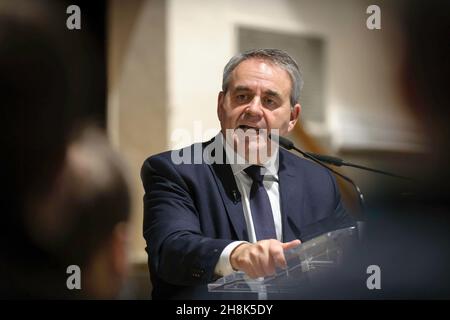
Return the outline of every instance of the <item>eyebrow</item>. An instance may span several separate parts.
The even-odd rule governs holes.
[[[279,98],[281,98],[281,95],[277,92],[269,89],[269,90],[264,91],[264,94],[274,97]],[[243,86],[239,85],[233,89],[234,92],[239,91],[243,91],[248,92],[252,91],[249,87],[245,86]]]
[[[233,91],[250,91],[252,90],[248,87],[244,86],[238,86],[234,88]]]
[[[264,92],[267,95],[272,96],[277,98],[281,98],[281,95],[277,92],[272,90],[268,90]]]

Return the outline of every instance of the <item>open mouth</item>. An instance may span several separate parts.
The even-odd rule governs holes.
[[[250,126],[246,125],[241,125],[236,129],[240,129],[244,131],[245,133],[247,130],[251,130],[252,129],[256,131],[256,133],[259,133],[260,128]]]

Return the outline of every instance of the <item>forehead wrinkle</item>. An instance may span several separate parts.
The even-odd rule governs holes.
[[[257,59],[245,60],[234,69],[231,76],[231,82],[232,86],[231,90],[236,91],[241,88],[244,91],[254,91],[253,87],[262,87],[264,93],[273,96],[283,97],[284,88],[289,96],[292,83],[289,73],[279,66],[264,60]],[[276,80],[281,80],[284,79],[288,80],[287,88],[280,87],[281,84]]]

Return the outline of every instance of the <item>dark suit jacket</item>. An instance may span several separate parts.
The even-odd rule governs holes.
[[[207,284],[215,279],[214,269],[221,253],[228,244],[236,240],[249,240],[241,200],[230,165],[226,164],[173,164],[170,151],[149,157],[143,164],[141,175],[145,191],[144,202],[144,222],[143,229],[149,257],[149,265],[153,289],[153,299],[161,299],[174,298],[186,288]],[[297,239],[304,241],[326,232],[353,224],[353,220],[346,214],[335,179],[327,170],[307,160],[302,159],[280,148],[279,161],[279,186],[283,241],[285,242]],[[203,150],[211,141],[201,144],[194,144],[181,152],[192,152],[197,148]]]

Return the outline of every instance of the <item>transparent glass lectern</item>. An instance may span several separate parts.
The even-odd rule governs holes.
[[[242,272],[235,272],[227,276],[223,277],[208,285],[208,292],[224,292],[257,293],[259,299],[267,299],[267,294],[277,293],[288,294],[294,292],[297,287],[314,273],[339,266],[342,262],[345,253],[353,247],[358,238],[357,228],[353,226],[326,233],[303,243],[296,247],[285,252],[288,267],[285,269],[278,269],[274,275],[265,278],[251,279]]]

